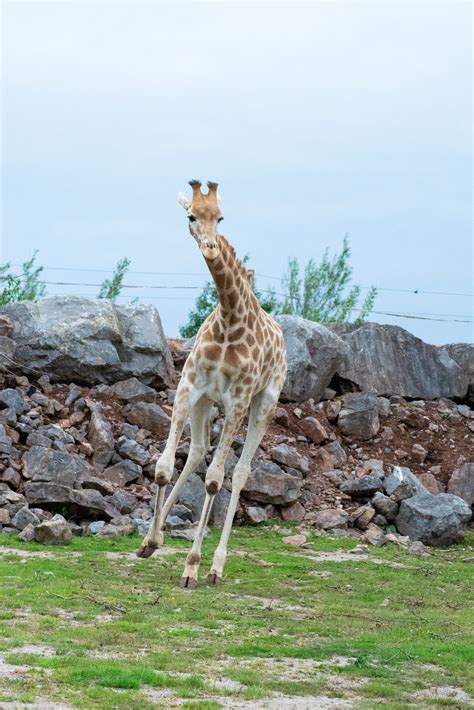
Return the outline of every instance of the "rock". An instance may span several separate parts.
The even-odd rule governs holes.
[[[431,493],[435,495],[439,493],[444,491],[442,484],[440,484],[432,473],[427,472],[425,473],[418,474],[417,478],[422,485]]]
[[[390,400],[384,397],[378,397],[377,400],[377,404],[379,416],[384,417],[388,417],[390,414]]]
[[[349,517],[348,513],[341,509],[325,509],[317,512],[314,518],[314,524],[318,527],[326,530],[336,528],[345,527],[348,521]]]
[[[108,392],[112,394],[127,403],[144,402],[155,402],[158,396],[157,392],[153,388],[149,387],[141,382],[136,377],[132,377],[114,384],[109,387]]]
[[[114,440],[112,432],[112,427],[100,410],[96,405],[92,412],[88,432],[88,439],[94,450],[93,457],[93,465],[98,471],[102,471],[109,463],[114,453]]]
[[[252,524],[258,524],[264,522],[268,519],[267,513],[266,513],[265,509],[259,506],[250,506],[245,509],[245,516],[248,521]]]
[[[327,328],[321,324],[298,317],[283,315],[275,318],[282,328],[287,351],[288,373],[281,396],[282,401],[293,401],[298,402],[313,398],[318,401],[342,362],[347,350],[342,340]]]
[[[25,487],[25,496],[30,505],[37,505],[49,509],[62,508],[66,507],[86,518],[102,514],[111,519],[120,513],[112,506],[110,502],[97,491],[92,489],[80,490],[73,489],[62,485],[40,481],[40,482],[28,482]]]
[[[23,460],[23,475],[26,479],[30,479],[35,482],[42,481],[58,484],[64,486],[73,487],[76,483],[80,483],[82,473],[89,473],[93,470],[85,460],[76,455],[57,451],[40,446],[34,446],[25,453]]]
[[[138,518],[133,518],[133,522],[135,527],[135,530],[139,536],[144,537],[148,532],[151,524],[151,520],[145,520]]]
[[[48,448],[52,448],[52,439],[48,437],[37,432],[33,432],[29,433],[26,439],[26,443],[27,447],[42,446]]]
[[[56,451],[40,446],[32,446],[23,457],[23,476],[34,481],[45,481],[71,487],[80,483],[81,476],[86,473],[92,473],[93,470],[86,461],[79,456],[60,451]]]
[[[425,488],[412,472],[409,468],[404,467],[394,466],[390,475],[385,479],[384,484],[385,492],[395,500],[399,502],[416,494],[426,492]]]
[[[305,535],[303,534],[297,534],[295,535],[289,536],[282,538],[283,543],[287,544],[292,546],[299,547],[305,543],[307,539]]]
[[[186,506],[192,513],[193,522],[199,520],[206,494],[205,484],[197,473],[193,473],[184,485],[179,494],[178,500],[181,504]]]
[[[184,529],[174,529],[170,530],[171,537],[180,538],[193,542],[195,538],[197,530],[197,522],[194,526]],[[206,526],[204,529],[204,533],[203,536],[206,537],[210,533],[210,529]]]
[[[14,489],[18,489],[21,483],[21,479],[20,475],[16,470],[11,467],[7,467],[5,470],[0,472],[0,481],[6,483]]]
[[[357,527],[362,530],[366,530],[373,519],[375,515],[375,510],[371,506],[365,505],[358,508],[355,512],[351,514],[351,522]]]
[[[334,332],[339,334],[350,350],[337,370],[343,384],[347,382],[352,390],[356,387],[362,390],[373,389],[378,395],[389,396],[395,394],[412,399],[465,398],[468,387],[468,377],[466,373],[448,353],[446,346],[442,348],[428,344],[398,326],[373,323],[329,325]]]
[[[152,306],[137,304],[118,306],[107,299],[94,299],[72,296],[62,297],[56,296],[36,301],[25,301],[8,304],[1,308],[1,314],[9,316],[14,325],[12,337],[16,345],[15,360],[18,365],[11,364],[11,369],[21,372],[23,367],[36,368],[51,375],[53,380],[88,385],[102,383],[112,383],[136,376],[145,384],[156,386],[171,386],[173,381],[173,366],[171,354],[164,335],[158,311]]]
[[[119,489],[117,489],[108,499],[111,504],[122,514],[129,514],[136,508],[137,504],[137,498],[129,492]]]
[[[470,506],[474,506],[474,463],[466,463],[454,471],[449,481],[447,490],[449,494],[452,494],[461,498]]]
[[[99,537],[104,538],[108,538],[117,537],[125,535],[129,535],[135,531],[135,527],[132,521],[123,522],[119,520],[115,523],[107,523],[101,530],[98,534]]]
[[[300,423],[300,427],[301,429],[310,441],[316,444],[321,444],[329,438],[329,434],[319,421],[314,417],[307,417],[302,419]]]
[[[471,416],[471,410],[469,406],[467,405],[459,404],[457,407],[457,411],[465,418],[469,419]]]
[[[0,315],[0,337],[4,337],[7,339],[9,339],[13,332],[13,325],[10,318],[5,315]]]
[[[338,417],[342,407],[342,403],[341,399],[335,399],[337,400],[330,401],[326,404],[325,411],[326,416],[329,421],[335,421]]]
[[[375,393],[371,392],[346,394],[343,399],[343,405],[337,421],[338,426],[346,436],[362,440],[367,440],[375,436],[379,429],[379,421],[377,399]]]
[[[299,501],[295,501],[295,502],[289,505],[282,508],[280,512],[282,519],[286,521],[299,521],[303,520],[306,512],[304,507]]]
[[[102,477],[116,486],[123,487],[132,482],[137,480],[142,474],[142,467],[132,461],[126,459],[117,463],[116,464],[105,469],[101,474]]]
[[[273,462],[259,460],[254,463],[252,471],[243,488],[242,493],[245,497],[255,501],[280,505],[288,504],[293,502],[300,496],[302,481],[297,477],[285,472]]]
[[[401,502],[399,512],[396,518],[395,523],[399,532],[410,537],[411,540],[421,540],[425,545],[436,546],[446,546],[460,542],[464,539],[464,525],[471,519],[471,509],[464,500],[454,495],[441,493],[435,496],[429,493],[419,493]]]
[[[342,482],[340,486],[341,491],[354,498],[363,497],[370,497],[375,493],[383,490],[383,485],[381,480],[376,476],[367,475],[360,478],[350,478],[347,480]]]
[[[372,504],[376,510],[386,518],[390,522],[394,520],[398,512],[398,503],[387,496],[380,492],[376,492],[372,499]]]
[[[8,388],[0,391],[0,406],[2,409],[7,408],[11,409],[18,415],[23,414],[31,408],[28,404],[17,390],[10,388]]]
[[[373,523],[369,523],[367,529],[364,534],[363,538],[372,545],[376,546],[380,546],[386,543],[385,537],[385,533],[377,525]]]
[[[276,410],[274,419],[277,424],[286,428],[290,427],[290,419],[287,411],[282,407],[277,407]]]
[[[9,526],[11,521],[10,514],[8,510],[4,508],[0,508],[0,527],[3,526]]]
[[[428,455],[428,451],[421,445],[417,443],[415,443],[412,447],[412,454],[414,459],[420,463],[424,462]]]
[[[125,416],[130,423],[135,424],[142,428],[146,429],[162,439],[166,438],[170,428],[171,420],[170,418],[159,405],[145,402],[137,402],[126,406],[124,410]]]
[[[116,451],[123,457],[131,460],[142,467],[147,465],[150,461],[151,458],[146,449],[133,440],[123,436],[121,436],[116,443]]]
[[[430,551],[428,547],[424,545],[421,541],[413,541],[408,545],[407,550],[408,553],[413,555],[425,557],[430,556]]]
[[[89,524],[87,529],[87,533],[91,535],[98,535],[102,530],[105,527],[106,523],[104,520],[96,520],[98,521],[94,521]]]
[[[455,343],[442,346],[442,349],[447,352],[450,358],[456,362],[466,376],[468,381],[468,401],[474,404],[474,344],[464,343]]]
[[[61,515],[57,514],[49,521],[42,522],[34,528],[34,537],[35,541],[48,545],[66,544],[70,542],[72,538],[72,534],[65,518]]]
[[[214,500],[209,521],[210,524],[217,527],[223,527],[225,520],[231,496],[231,492],[225,488],[223,486],[216,496]]]
[[[30,542],[34,540],[35,531],[35,527],[31,524],[28,524],[19,534],[17,538],[23,542]]]
[[[294,469],[301,471],[304,475],[308,473],[310,468],[308,459],[300,454],[294,447],[289,446],[286,444],[279,444],[271,449],[269,453],[273,461]]]
[[[185,521],[178,516],[174,515],[168,515],[166,522],[166,529],[169,531],[179,529],[185,529],[191,526],[190,525],[189,521]]]
[[[35,527],[41,522],[37,515],[26,506],[22,506],[16,513],[13,518],[11,522],[12,526],[22,531],[27,525],[31,525]]]

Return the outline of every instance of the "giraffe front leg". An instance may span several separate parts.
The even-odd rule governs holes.
[[[158,547],[162,545],[164,540],[164,534],[162,530],[161,517],[166,488],[172,478],[176,451],[190,407],[190,396],[188,387],[184,383],[178,390],[173,410],[169,436],[164,450],[155,467],[155,481],[158,486],[154,514],[149,530],[137,552],[137,556],[143,558],[150,557]]]
[[[228,456],[233,439],[239,428],[245,411],[245,407],[234,407],[231,412],[226,418],[220,441],[215,453],[214,458],[206,474],[206,496],[194,541],[186,560],[184,571],[181,580],[181,587],[189,589],[193,589],[197,586],[199,565],[201,561],[201,549],[205,531],[207,525],[214,500],[223,483],[225,462]]]
[[[239,502],[240,494],[251,472],[251,461],[261,441],[272,418],[281,387],[280,381],[278,379],[276,384],[272,383],[254,397],[252,401],[246,438],[242,454],[234,470],[232,478],[232,492],[220,540],[214,554],[212,566],[207,578],[208,582],[215,585],[222,581],[224,567],[227,556],[227,546],[236,510]]]

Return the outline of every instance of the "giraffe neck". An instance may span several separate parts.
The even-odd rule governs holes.
[[[222,316],[231,316],[233,320],[241,320],[248,309],[252,298],[254,298],[245,266],[237,257],[234,249],[223,236],[219,235],[220,247],[219,256],[213,260],[205,260],[214,281],[218,294]]]

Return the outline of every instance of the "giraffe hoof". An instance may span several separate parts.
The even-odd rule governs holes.
[[[154,553],[156,549],[157,548],[148,544],[143,544],[136,553],[136,556],[140,558],[146,558],[151,557]]]
[[[192,590],[197,588],[197,586],[198,582],[196,578],[188,576],[182,576],[180,582],[180,584],[181,588],[186,589]]]
[[[222,581],[222,577],[218,575],[218,574],[214,572],[210,572],[207,576],[207,580],[209,584],[216,585],[220,584]]]

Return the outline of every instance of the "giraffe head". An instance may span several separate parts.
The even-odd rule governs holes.
[[[186,210],[189,223],[189,229],[191,234],[197,242],[204,257],[208,260],[213,260],[219,255],[220,249],[218,229],[218,224],[223,218],[219,206],[219,197],[217,191],[217,183],[211,182],[207,182],[208,190],[207,194],[201,193],[201,183],[195,179],[189,182],[192,189],[192,199],[188,200],[183,193],[179,193],[178,200],[182,207]]]

